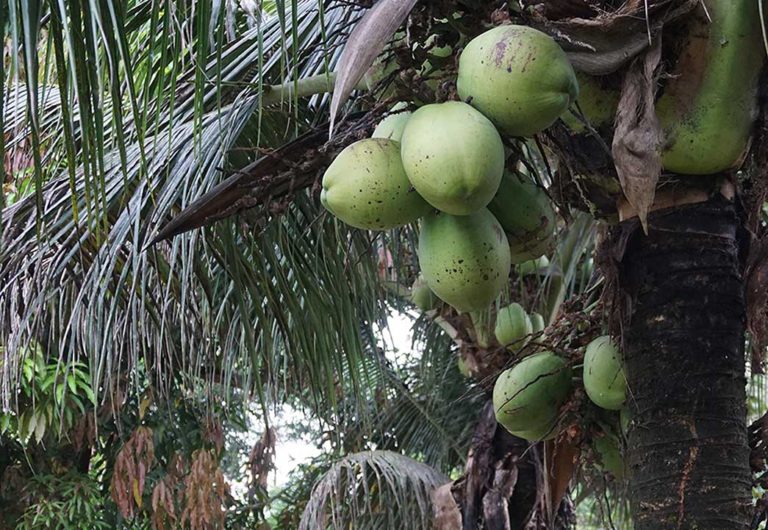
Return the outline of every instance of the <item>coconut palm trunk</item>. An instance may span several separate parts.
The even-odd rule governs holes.
[[[623,225],[620,242],[626,245],[619,276],[626,309],[624,347],[632,420],[628,435],[627,462],[629,470],[629,488],[636,530],[749,528],[751,495],[745,415],[744,336],[744,287],[742,275],[740,221],[732,202],[720,196],[710,201],[656,212],[649,219],[649,232],[646,237],[635,220]]]

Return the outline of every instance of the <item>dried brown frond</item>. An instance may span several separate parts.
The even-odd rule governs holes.
[[[133,518],[137,509],[141,509],[143,502],[142,497],[144,492],[146,477],[155,461],[154,454],[153,432],[149,427],[141,426],[134,431],[128,441],[123,445],[116,458],[110,489],[112,498],[123,516],[127,519]]]
[[[193,453],[190,472],[184,480],[184,507],[181,516],[181,526],[193,530],[206,530],[214,528],[223,528],[225,515],[223,502],[229,492],[229,488],[219,467],[217,460],[210,450],[198,450]]]

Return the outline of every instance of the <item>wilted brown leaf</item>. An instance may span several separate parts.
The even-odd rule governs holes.
[[[225,514],[223,506],[223,502],[228,494],[229,489],[216,459],[210,451],[204,450],[198,450],[193,454],[190,472],[184,480],[184,506],[181,518],[182,527],[189,526],[190,530],[207,530],[213,528],[223,528]]]
[[[461,513],[451,490],[454,483],[452,482],[443,485],[433,491],[432,496],[434,518],[433,525],[435,530],[462,530],[462,520]]]
[[[268,479],[269,471],[273,469],[273,462],[275,454],[275,449],[276,437],[273,429],[267,427],[259,440],[254,445],[250,453],[248,462],[251,475],[251,485],[252,489],[257,487],[266,488]]]
[[[643,228],[647,233],[647,216],[654,200],[656,185],[662,170],[661,151],[663,136],[660,124],[655,112],[654,102],[657,83],[657,70],[661,55],[660,37],[648,52],[634,61],[625,75],[621,96],[616,116],[612,153],[622,189],[628,201],[636,210]]]
[[[154,455],[153,432],[149,427],[141,426],[134,431],[129,439],[120,450],[116,458],[111,484],[111,496],[123,516],[128,519],[133,517],[136,509],[141,507],[147,472],[151,469],[154,462]]]

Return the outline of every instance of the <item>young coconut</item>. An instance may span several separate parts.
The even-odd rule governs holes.
[[[400,143],[387,139],[373,138],[358,141],[345,148],[327,168],[322,181],[321,202],[325,208],[346,223],[357,228],[373,230],[385,230],[408,224],[429,213],[432,209],[411,187],[400,160]]]
[[[528,178],[518,173],[506,173],[503,178],[495,195],[488,208],[498,219],[508,237],[511,249],[512,263],[518,264],[538,258],[551,250],[554,244],[554,232],[556,225],[555,213],[544,190],[538,186]]]
[[[418,251],[422,273],[429,287],[435,295],[461,312],[479,311],[486,308],[495,300],[508,278],[511,267],[508,241],[498,222],[488,210],[484,208],[473,214],[466,216],[456,216],[440,213],[433,213],[426,216],[422,220]]]
[[[617,436],[611,433],[604,433],[603,435],[592,439],[592,446],[598,459],[597,464],[602,471],[609,473],[619,480],[623,480],[625,472],[624,461],[622,457],[621,450],[620,441]]]
[[[608,410],[617,410],[621,409],[626,399],[626,379],[623,371],[621,357],[609,336],[601,336],[590,342],[587,346],[584,358],[583,379],[586,392],[590,399],[597,405]]]
[[[564,359],[548,350],[525,358],[514,366],[501,374],[495,384],[492,398],[497,421],[513,435],[530,440],[540,439],[553,435],[559,409],[566,400],[571,390],[571,370]]]
[[[501,345],[519,349],[523,347],[526,343],[533,331],[532,322],[528,315],[521,305],[517,303],[513,303],[504,307],[500,308],[496,316],[495,330],[494,331],[496,338]]]
[[[384,118],[377,126],[372,134],[372,138],[386,138],[397,141],[401,141],[403,131],[413,112],[404,110],[408,107],[404,102],[400,102],[392,107],[391,114]]]
[[[620,95],[620,86],[607,86],[604,79],[577,72],[576,76],[579,88],[579,94],[576,103],[584,116],[578,117],[569,112],[565,112],[562,116],[562,120],[571,131],[578,134],[589,133],[581,118],[585,119],[591,128],[596,129],[613,124],[618,106]],[[577,109],[572,109],[577,112]]]
[[[540,31],[527,26],[502,25],[485,32],[469,42],[460,57],[457,84],[457,91],[462,100],[467,101],[494,122],[505,134],[522,137],[531,136],[552,125],[578,96],[578,85],[574,71],[565,53],[552,38]]]
[[[546,324],[544,318],[541,314],[535,312],[530,314],[530,318],[532,325],[532,334],[537,334],[541,332],[546,328]]]
[[[504,170],[505,156],[501,138],[492,123],[469,105],[454,100],[443,103],[427,105],[418,109],[407,122],[403,131],[401,152],[403,165],[410,181],[421,196],[437,209],[453,215],[469,215],[485,207],[495,195]]]
[[[429,311],[435,307],[438,300],[427,284],[424,278],[420,275],[414,282],[411,288],[411,293],[410,298],[413,304],[423,312]]]

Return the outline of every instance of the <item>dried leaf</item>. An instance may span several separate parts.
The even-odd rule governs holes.
[[[123,517],[129,519],[133,517],[135,508],[141,508],[147,470],[151,469],[154,462],[154,452],[153,433],[150,428],[142,426],[136,429],[117,454],[110,488],[112,497]]]
[[[564,437],[554,442],[547,442],[545,455],[546,465],[549,475],[549,482],[550,513],[556,512],[566,493],[571,480],[576,470],[580,452],[579,445],[575,443],[570,437]]]
[[[435,530],[462,530],[462,520],[461,513],[451,490],[453,483],[451,482],[437,488],[433,491],[432,496],[434,519],[433,526]]]
[[[526,4],[532,4],[533,25],[553,36],[568,54],[569,59],[576,69],[591,75],[604,75],[617,71],[648,48],[654,37],[660,34],[665,25],[694,9],[701,0],[630,0],[619,3],[613,11],[602,5],[598,10],[594,5],[578,0],[568,0],[560,2],[546,2],[526,0]]]
[[[333,135],[334,124],[340,108],[346,101],[354,88],[381,52],[385,45],[408,15],[415,4],[417,0],[380,0],[362,18],[355,27],[346,44],[338,63],[336,70],[336,78],[330,111],[331,116],[330,129],[330,136]]]
[[[644,229],[647,234],[647,216],[654,200],[656,185],[662,170],[661,151],[663,136],[660,124],[655,112],[654,102],[657,83],[657,70],[661,55],[661,46],[659,37],[645,55],[636,59],[626,73],[616,117],[615,131],[612,149],[614,161],[624,195],[637,212]]]

